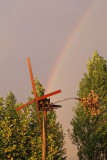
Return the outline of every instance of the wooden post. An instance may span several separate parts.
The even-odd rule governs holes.
[[[46,112],[48,111],[44,110],[43,113],[43,139],[42,152],[42,160],[46,160]]]

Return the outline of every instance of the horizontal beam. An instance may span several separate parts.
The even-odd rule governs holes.
[[[52,105],[49,107],[57,108],[61,108],[63,106],[59,105]]]

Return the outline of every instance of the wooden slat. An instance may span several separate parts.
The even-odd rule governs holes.
[[[31,59],[27,58],[28,64],[30,75],[32,86],[35,98],[37,98],[37,96],[34,83],[33,75],[31,67],[30,60]]]
[[[40,118],[38,105],[37,96],[34,83],[33,75],[31,67],[30,60],[31,59],[27,58],[29,70],[31,79],[32,86],[34,94],[36,101],[37,110],[38,114],[39,122],[41,133],[42,138],[43,137],[42,134],[42,130]]]

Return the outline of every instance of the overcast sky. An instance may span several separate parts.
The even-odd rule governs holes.
[[[66,53],[63,62],[59,62],[60,69],[59,69],[56,77],[53,77],[53,82],[50,86],[49,91],[53,91],[58,89],[62,89],[62,93],[53,97],[52,100],[53,102],[64,98],[73,97],[77,96],[77,92],[79,84],[84,72],[87,71],[86,65],[88,58],[91,58],[94,51],[97,49],[98,53],[106,59],[107,59],[107,0],[49,0],[42,1],[34,0],[0,0],[0,81],[1,79],[0,88],[0,96],[6,97],[10,90],[14,93],[18,101],[25,103],[30,95],[31,96],[30,92],[32,88],[29,75],[27,63],[27,57],[30,57],[33,73],[39,80],[43,84],[44,88],[47,88],[50,78],[53,74],[54,69],[60,56],[61,56],[64,49],[67,45],[70,40],[71,42],[68,48],[70,49]],[[60,103],[63,107],[57,111],[58,120],[62,125],[66,134],[66,130],[71,127],[69,124],[73,116],[72,107],[77,103],[74,101],[68,101]],[[66,143],[68,160],[77,160],[76,156],[75,147],[71,143],[67,134],[66,138]]]

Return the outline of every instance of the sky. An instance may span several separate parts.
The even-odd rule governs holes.
[[[56,0],[52,1],[48,0],[42,1],[32,0],[0,0],[0,81],[1,79],[0,88],[0,97],[6,97],[10,90],[14,93],[16,97],[18,102],[27,102],[29,96],[31,96],[31,92],[32,88],[27,64],[27,57],[30,57],[31,64],[34,77],[36,76],[43,85],[46,90],[46,93],[57,90],[57,89],[61,89],[61,93],[52,97],[51,100],[53,102],[66,98],[73,97],[77,97],[77,93],[79,86],[79,82],[83,76],[83,73],[88,71],[86,66],[88,58],[91,58],[95,50],[97,49],[98,53],[106,59],[107,59],[107,10],[106,8],[107,4],[107,0]],[[76,106],[75,100],[68,100],[70,101],[60,102],[63,108],[56,110],[57,116],[57,120],[61,123],[63,128],[66,135],[66,143],[65,147],[67,148],[67,160],[78,160],[76,153],[77,153],[76,148],[71,142],[68,137],[67,128],[71,129],[70,122],[73,117],[73,113],[72,108]]]

